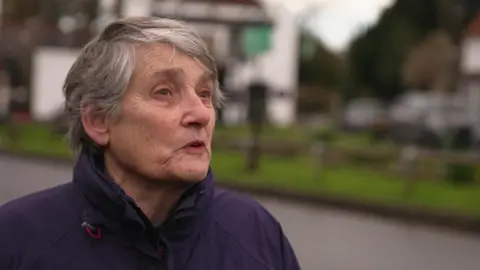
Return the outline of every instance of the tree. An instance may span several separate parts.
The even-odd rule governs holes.
[[[427,78],[413,78],[412,72],[407,72],[406,69],[424,69],[419,62],[425,62],[422,58],[433,57],[429,51],[426,55],[417,56],[422,53],[413,53],[414,48],[437,30],[444,31],[458,51],[463,29],[479,14],[480,0],[397,0],[392,6],[384,11],[377,23],[358,35],[352,42],[348,52],[349,72],[346,93],[350,96],[355,96],[359,94],[357,89],[371,89],[373,95],[388,101],[404,90],[406,86],[430,84]],[[455,79],[458,75],[458,61],[452,60],[450,71],[446,76],[447,80],[441,84],[451,86],[441,86],[451,90],[455,89]],[[450,57],[445,47],[438,52],[445,51],[446,55],[439,58]],[[427,72],[421,76],[429,76]],[[411,68],[405,68],[406,64]],[[414,62],[413,58],[418,58]]]
[[[403,67],[403,79],[406,85],[410,87],[424,89],[435,89],[444,88],[445,83],[450,84],[444,80],[450,77],[448,74],[448,69],[452,62],[453,57],[455,57],[455,52],[454,45],[449,35],[444,31],[440,30],[436,30],[428,36],[416,46],[411,49],[406,58]]]
[[[40,0],[3,0],[3,13],[2,19],[5,23],[5,21],[22,21],[29,18],[35,16],[38,12],[40,4]]]
[[[342,86],[345,76],[345,62],[340,55],[334,53],[327,49],[321,40],[305,33],[301,37],[301,47],[305,50],[312,51],[308,53],[308,57],[302,57],[299,64],[299,79],[301,87],[299,89],[298,109],[305,113],[320,112],[331,106],[329,100],[333,93],[338,93]]]
[[[347,90],[347,95],[352,96],[358,95],[357,89],[371,89],[371,95],[389,101],[404,90],[404,82],[402,76],[403,64],[405,58],[413,46],[422,40],[427,33],[438,26],[438,17],[435,10],[438,4],[436,0],[426,0],[422,1],[412,0],[399,0],[393,5],[384,11],[377,24],[372,26],[355,38],[351,44],[348,54],[349,68],[349,79]]]
[[[303,43],[311,42],[314,47],[314,51],[312,57],[304,59],[301,59],[299,67],[299,79],[301,84],[310,85],[315,85],[331,89],[338,87],[343,79],[344,73],[344,62],[340,57],[327,49],[320,39],[304,34],[301,42]]]

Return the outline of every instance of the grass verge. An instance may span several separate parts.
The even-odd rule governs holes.
[[[404,193],[405,183],[401,179],[377,171],[345,165],[327,167],[320,174],[310,160],[304,157],[288,158],[264,156],[262,162],[260,170],[255,173],[248,173],[244,170],[245,158],[240,152],[215,151],[212,161],[212,166],[219,182],[226,181],[250,187],[273,188],[279,190],[296,192],[311,196],[334,196],[365,201],[371,203],[427,209],[468,216],[480,217],[480,185],[459,185],[455,186],[445,183],[429,181],[418,181],[413,190],[407,197]],[[18,138],[15,143],[7,141],[5,130],[0,129],[0,147],[11,151],[45,155],[70,158],[70,152],[61,136],[52,134],[44,125],[28,125],[20,128]]]

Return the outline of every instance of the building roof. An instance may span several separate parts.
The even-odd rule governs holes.
[[[173,0],[156,0],[154,3],[152,13],[156,16],[179,19],[189,22],[216,24],[220,24],[238,27],[239,26],[258,26],[271,25],[272,22],[260,1],[256,0],[181,0],[177,1]]]
[[[257,0],[182,0],[185,2],[203,2],[215,4],[238,4],[250,6],[260,6],[260,5]]]

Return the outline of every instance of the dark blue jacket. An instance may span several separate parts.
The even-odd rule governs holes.
[[[35,193],[0,206],[0,270],[153,270],[168,269],[191,270],[294,270],[300,269],[291,247],[283,233],[280,224],[258,203],[247,197],[219,189],[214,186],[212,172],[202,181],[187,191],[167,220],[160,228],[154,228],[137,206],[105,172],[100,158],[84,153],[80,157],[74,169],[73,182]]]

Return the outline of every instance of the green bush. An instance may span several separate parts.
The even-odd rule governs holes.
[[[387,120],[386,120],[382,118],[378,118],[368,130],[370,142],[375,143],[373,142],[385,141],[389,136],[391,127],[390,126]]]
[[[335,141],[338,137],[338,134],[333,129],[329,128],[321,128],[312,131],[312,139],[314,142],[331,143]]]
[[[474,166],[470,165],[456,164],[449,164],[447,167],[446,175],[446,179],[449,183],[458,184],[469,184],[475,181],[475,170]]]
[[[449,182],[456,184],[464,184],[471,183],[475,181],[475,166],[468,164],[447,164],[446,179]],[[472,133],[471,129],[467,128],[459,128],[461,129],[451,131],[450,137],[446,146],[454,151],[465,151],[469,149],[473,146],[471,138],[472,138]]]

